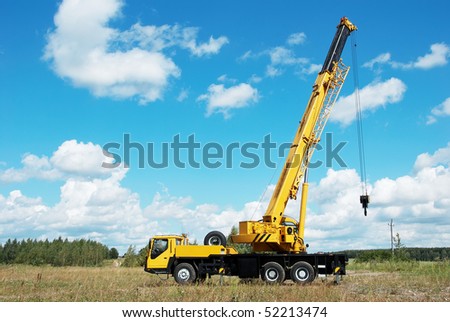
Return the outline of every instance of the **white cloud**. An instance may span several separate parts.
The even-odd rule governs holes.
[[[120,15],[123,2],[119,0],[101,0],[93,2],[88,0],[64,0],[59,7],[54,19],[55,27],[48,35],[48,42],[45,48],[44,58],[49,61],[56,74],[63,78],[70,80],[75,86],[89,89],[94,95],[122,99],[136,97],[142,105],[162,98],[164,91],[168,85],[170,80],[180,77],[181,71],[172,59],[164,54],[163,50],[169,47],[176,46],[189,50],[195,56],[204,56],[218,53],[222,46],[229,42],[225,36],[217,38],[210,37],[209,41],[205,43],[198,43],[196,38],[198,33],[198,28],[191,27],[183,28],[178,25],[146,26],[135,24],[128,30],[122,31],[109,26],[110,21]]]
[[[53,206],[47,206],[41,199],[24,196],[19,190],[13,190],[7,196],[0,195],[0,234],[4,241],[8,238],[54,238],[60,236],[72,238],[92,238],[125,251],[130,243],[143,248],[148,238],[155,234],[180,233],[186,232],[200,243],[208,231],[215,230],[228,234],[232,226],[243,220],[256,220],[261,219],[275,186],[270,186],[261,200],[247,202],[241,208],[221,207],[213,203],[198,204],[189,196],[171,196],[166,188],[162,193],[157,193],[148,205],[141,205],[139,195],[121,185],[125,172],[113,172],[110,176],[100,178],[70,177],[61,185],[60,200]],[[450,141],[447,146],[430,154],[422,154],[417,157],[414,174],[393,178],[383,178],[368,186],[371,199],[367,218],[364,216],[359,202],[360,178],[354,169],[335,171],[330,169],[324,178],[317,183],[311,182],[305,233],[306,242],[311,245],[310,252],[363,248],[389,248],[389,233],[387,224],[392,217],[395,221],[395,229],[400,235],[406,246],[414,247],[425,246],[450,246],[450,216],[450,199],[449,194],[450,180],[449,157]],[[299,202],[289,201],[285,213],[297,219]]]
[[[320,64],[315,64],[311,63],[310,65],[306,67],[301,70],[301,73],[309,75],[314,74],[316,74],[320,72],[322,68],[322,65]]]
[[[190,49],[190,50],[195,56],[199,56],[200,57],[206,55],[216,54],[220,51],[221,47],[228,43],[229,42],[227,38],[222,36],[216,39],[211,36],[208,43],[197,44],[195,40],[193,39],[189,41],[185,44],[186,48]]]
[[[307,219],[305,235],[312,245],[332,245],[337,249],[374,248],[388,248],[390,240],[387,223],[394,218],[396,232],[398,232],[406,246],[415,247],[437,247],[450,245],[450,236],[448,232],[450,227],[450,201],[449,192],[450,182],[449,155],[450,143],[445,148],[437,150],[434,154],[422,154],[417,157],[415,168],[416,172],[412,175],[407,175],[396,178],[381,178],[368,187],[371,202],[368,211],[368,217],[364,216],[359,202],[360,188],[360,179],[355,170],[351,169],[338,171],[328,170],[327,175],[317,184],[312,184],[310,190],[310,209]]]
[[[269,57],[270,62],[266,65],[265,72],[265,76],[271,78],[279,76],[283,74],[289,68],[293,69],[295,73],[300,75],[317,73],[321,69],[321,65],[311,63],[309,59],[302,57],[298,57],[292,49],[284,46],[278,46],[256,53],[254,53],[250,50],[244,53],[237,61],[243,62],[252,58],[255,59],[262,57]],[[293,39],[297,39],[294,36]]]
[[[128,30],[120,33],[118,39],[128,47],[132,47],[137,42],[141,48],[144,48],[151,51],[161,51],[169,47],[177,46],[190,51],[192,55],[199,57],[217,54],[224,45],[229,43],[228,37],[222,36],[215,38],[210,36],[208,43],[198,43],[197,39],[199,30],[197,27],[186,27],[184,28],[177,24],[172,26],[168,25],[156,26],[144,26],[139,23],[137,23]]]
[[[252,103],[256,103],[259,99],[259,94],[257,89],[246,83],[240,83],[240,84],[227,88],[222,84],[213,84],[208,87],[208,93],[201,95],[197,98],[197,101],[206,101],[207,106],[206,115],[209,116],[215,113],[222,113],[225,118],[230,118],[230,110],[246,107]]]
[[[39,157],[32,154],[25,154],[21,161],[23,167],[19,169],[11,168],[4,170],[0,170],[0,182],[23,182],[29,180],[30,178],[34,178],[46,180],[55,180],[60,179],[62,175],[58,169],[54,168],[47,156]]]
[[[383,82],[375,82],[370,84],[359,90],[360,106],[362,113],[370,111],[372,112],[388,104],[392,104],[401,101],[406,90],[406,85],[400,80],[396,78],[391,78]],[[339,123],[343,126],[347,126],[356,119],[355,98],[355,92],[350,95],[345,97],[340,97],[336,103],[333,111],[330,116],[330,120],[333,122]]]
[[[434,167],[438,165],[450,166],[450,142],[446,147],[438,149],[436,152],[431,155],[428,153],[423,153],[419,155],[416,159],[414,166],[415,171],[418,172],[423,169],[430,167]]]
[[[430,48],[431,52],[425,55],[418,58],[411,66],[415,68],[425,69],[429,69],[440,66],[446,65],[448,57],[450,57],[450,48],[444,43],[436,43],[432,44]]]
[[[301,33],[294,33],[288,36],[287,43],[290,45],[296,45],[303,44],[306,40],[306,34],[303,32],[299,32]]]
[[[385,53],[381,54],[376,57],[368,62],[364,63],[363,66],[371,69],[376,65],[374,64],[382,64],[387,63],[391,61],[391,54],[389,53]]]
[[[226,74],[224,74],[220,76],[216,79],[220,82],[225,83],[225,82],[235,84],[233,83],[237,83],[238,80],[233,78],[231,78]]]
[[[255,56],[252,52],[253,51],[249,50],[247,51],[243,54],[243,55],[238,58],[238,61],[245,61]]]
[[[290,49],[286,48],[282,46],[278,46],[266,51],[270,58],[270,64],[266,68],[266,76],[273,77],[281,75],[284,71],[283,68],[289,66],[293,66],[299,71],[306,71],[308,67],[306,67],[310,60],[300,57],[296,57],[295,53]]]
[[[51,158],[45,156],[39,159],[26,157],[22,162],[24,167],[15,171],[20,175],[43,180],[52,179],[46,174],[53,170],[58,174],[57,178],[64,181],[60,188],[59,200],[54,206],[45,205],[41,198],[33,198],[24,196],[20,190],[12,190],[7,197],[0,195],[0,235],[21,238],[55,238],[61,235],[70,238],[93,238],[112,246],[119,245],[123,247],[135,241],[142,243],[148,238],[145,231],[152,231],[158,226],[155,221],[144,217],[140,204],[140,200],[138,195],[120,185],[127,172],[127,168],[119,167],[112,169],[105,169],[101,168],[102,161],[105,157],[102,150],[98,145],[78,143],[72,140],[64,142],[53,154]]]
[[[182,102],[187,99],[189,95],[189,91],[186,89],[182,89],[177,97],[177,101],[180,102]]]
[[[22,169],[11,168],[4,170],[0,170],[0,181],[7,182],[23,182],[33,178],[44,180],[59,180],[71,177],[104,177],[113,175],[113,173],[120,173],[122,170],[118,167],[111,169],[102,166],[103,162],[111,164],[115,161],[110,157],[105,155],[101,147],[90,142],[86,143],[80,142],[79,143],[75,140],[69,140],[62,143],[49,159],[47,156],[38,157],[32,154],[25,154],[21,161]]]
[[[381,54],[373,59],[363,64],[363,66],[368,68],[373,69],[376,64],[380,65],[387,64],[394,68],[405,69],[423,69],[425,70],[446,65],[450,56],[450,48],[447,44],[443,43],[435,43],[430,46],[430,52],[424,56],[420,56],[414,61],[406,63],[398,62],[391,59],[391,53],[385,53]]]
[[[259,76],[255,74],[253,74],[248,81],[250,83],[256,84],[261,82],[263,80],[262,77]]]
[[[75,140],[70,140],[64,142],[53,154],[50,161],[59,171],[68,175],[95,177],[107,175],[111,175],[112,170],[101,166],[104,161],[105,162],[111,163],[112,159],[103,154],[103,151],[101,147],[90,142],[86,143],[81,142],[79,143]]]
[[[432,124],[436,122],[438,117],[443,117],[450,116],[450,97],[449,97],[442,103],[431,110],[431,114],[427,116],[427,120],[426,124],[428,125]]]

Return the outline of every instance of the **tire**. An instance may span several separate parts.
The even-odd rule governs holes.
[[[226,238],[224,234],[218,231],[212,231],[207,234],[204,239],[204,245],[219,245],[226,246]]]
[[[263,281],[264,281],[269,284],[278,284],[283,283],[286,277],[284,268],[278,263],[276,262],[269,262],[264,265],[263,265],[261,274],[262,276]]]
[[[181,263],[176,266],[173,274],[174,276],[175,281],[179,284],[190,284],[196,281],[197,276],[196,272],[194,268],[191,264],[187,263]]]
[[[301,261],[296,263],[292,266],[292,267],[290,271],[290,276],[293,281],[299,284],[303,284],[310,283],[315,280],[315,273],[314,269],[310,264],[306,262]]]

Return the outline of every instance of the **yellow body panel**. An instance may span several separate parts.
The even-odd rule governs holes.
[[[166,236],[157,236],[152,239],[147,257],[146,268],[152,270],[164,270],[168,268],[170,259],[174,258],[207,258],[211,255],[226,255],[237,254],[237,251],[231,247],[226,247],[219,245],[188,245],[188,241],[185,236],[168,235]],[[157,250],[163,245],[163,249]]]
[[[183,257],[208,257],[211,255],[218,255],[237,254],[236,250],[234,248],[226,247],[218,245],[180,245],[175,248],[174,256],[178,258]]]

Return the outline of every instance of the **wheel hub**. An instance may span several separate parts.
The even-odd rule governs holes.
[[[183,280],[188,280],[190,276],[190,274],[188,270],[184,268],[182,269],[178,272],[178,277]]]
[[[276,271],[277,270],[271,269],[266,272],[266,274],[267,278],[271,281],[273,281],[277,279],[278,277],[278,272]]]
[[[303,280],[307,279],[308,275],[308,272],[307,271],[302,269],[298,269],[296,273],[297,277],[301,280]]]

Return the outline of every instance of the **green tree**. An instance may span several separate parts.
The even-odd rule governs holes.
[[[110,249],[108,253],[108,258],[111,259],[117,259],[119,257],[119,253],[117,249],[113,247],[113,248]]]
[[[227,246],[235,248],[237,252],[243,254],[247,254],[252,252],[252,248],[250,244],[241,244],[233,243],[231,237],[232,235],[236,235],[239,233],[237,227],[235,226],[234,225],[231,229],[231,230],[227,237]]]
[[[124,256],[124,260],[122,264],[122,266],[126,267],[130,267],[139,266],[139,257],[136,253],[135,246],[131,245],[130,245],[127,251]]]
[[[410,254],[407,252],[405,247],[403,243],[401,243],[401,239],[399,233],[397,233],[395,238],[394,236],[394,254],[393,259],[396,260],[401,261],[405,261],[410,260]]]
[[[147,256],[149,248],[148,244],[147,246],[141,249],[138,254],[138,265],[140,266],[144,266]]]

